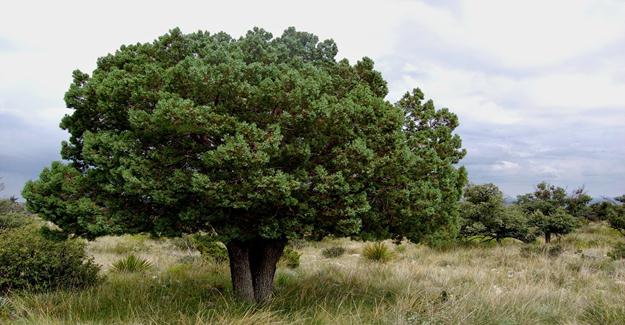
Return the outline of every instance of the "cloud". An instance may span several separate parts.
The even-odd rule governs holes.
[[[496,172],[511,172],[519,170],[521,166],[517,163],[503,160],[500,160],[491,165],[491,169]]]
[[[446,107],[458,114],[461,124],[458,130],[469,153],[463,161],[473,182],[495,182],[510,196],[531,191],[534,184],[546,180],[571,188],[583,185],[594,195],[622,195],[625,175],[625,80],[625,3],[617,0],[588,0],[516,1],[486,0],[478,2],[466,0],[323,1],[304,3],[285,1],[230,1],[217,4],[182,0],[175,6],[163,1],[129,1],[113,0],[95,10],[87,3],[72,1],[41,2],[23,1],[11,3],[11,13],[0,21],[0,173],[8,187],[0,195],[17,194],[25,180],[34,178],[42,167],[58,157],[59,142],[67,136],[58,126],[61,116],[69,111],[64,108],[63,95],[71,81],[71,71],[77,68],[89,73],[95,66],[96,58],[113,51],[122,44],[150,41],[177,25],[187,32],[198,30],[225,31],[235,36],[241,35],[253,26],[262,26],[276,35],[290,25],[337,41],[341,56],[354,61],[366,55],[373,58],[389,84],[389,100],[395,101],[407,90],[418,86],[441,107]]]

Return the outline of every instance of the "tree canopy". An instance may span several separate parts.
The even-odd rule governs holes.
[[[491,183],[486,184],[470,184],[465,189],[461,206],[461,224],[460,233],[465,237],[481,236],[489,240],[495,240],[499,241],[504,238],[514,238],[525,242],[529,242],[535,240],[535,235],[528,225],[528,219],[521,209],[516,206],[505,206],[503,194],[497,186]]]
[[[202,231],[216,232],[229,249],[235,291],[247,300],[264,300],[268,294],[261,288],[273,271],[287,239],[304,237],[318,239],[330,234],[366,238],[406,238],[419,242],[442,231],[455,231],[458,212],[457,203],[466,180],[465,170],[454,166],[465,154],[459,137],[453,133],[459,119],[446,109],[437,110],[418,88],[406,94],[396,105],[385,100],[387,84],[368,57],[354,63],[335,59],[338,49],[333,40],[320,41],[315,35],[289,28],[279,37],[256,27],[237,40],[224,33],[198,32],[184,35],[178,28],[150,43],[123,46],[113,54],[99,58],[91,75],[76,70],[64,100],[73,113],[64,117],[60,126],[71,134],[68,142],[62,142],[62,156],[68,163],[55,162],[35,181],[27,183],[23,193],[29,208],[71,233],[89,238],[106,234],[149,232],[162,237]],[[248,286],[237,286],[236,281],[247,281]]]

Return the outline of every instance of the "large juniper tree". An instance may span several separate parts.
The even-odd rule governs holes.
[[[346,60],[336,61],[337,47],[331,39],[320,42],[316,36],[289,28],[278,38],[259,28],[236,40],[223,33],[200,32],[184,35],[177,28],[152,43],[123,46],[115,53],[100,58],[91,76],[78,70],[64,100],[73,113],[64,117],[60,126],[72,135],[62,146],[62,156],[68,163],[55,162],[43,171],[39,179],[26,185],[23,194],[31,210],[60,226],[64,231],[89,238],[106,234],[150,232],[158,236],[174,236],[201,231],[215,231],[228,248],[233,286],[236,295],[248,301],[264,301],[270,296],[276,264],[288,239],[305,237],[317,240],[329,234],[366,238],[406,238],[415,241],[456,228],[457,203],[466,179],[464,169],[453,167],[464,155],[459,136],[452,133],[458,124],[457,117],[446,109],[436,110],[418,89],[406,94],[396,106],[385,100],[387,85],[368,57],[352,65]]]

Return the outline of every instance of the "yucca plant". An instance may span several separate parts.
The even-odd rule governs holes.
[[[125,272],[129,273],[138,272],[143,272],[149,270],[153,266],[151,262],[145,259],[137,257],[134,255],[128,255],[127,257],[119,260],[112,264],[112,270],[118,272]]]
[[[363,257],[368,260],[383,263],[390,261],[394,256],[393,252],[382,242],[373,242],[375,243],[370,243],[364,246],[363,251]]]

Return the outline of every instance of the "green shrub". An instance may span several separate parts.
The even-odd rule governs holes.
[[[18,203],[16,198],[14,197],[9,198],[11,199],[0,199],[0,214],[20,213],[24,212],[24,208],[22,204]]]
[[[289,247],[285,247],[282,257],[280,259],[279,264],[293,269],[299,267],[301,254]]]
[[[16,213],[10,213],[6,214],[0,214],[0,231],[17,228],[24,226],[28,224],[32,223],[32,218],[22,214]]]
[[[617,243],[613,248],[607,255],[614,260],[623,259],[625,258],[625,243]]]
[[[196,248],[201,254],[205,258],[217,263],[224,263],[229,261],[228,253],[226,247],[223,243],[216,240],[214,236],[207,235],[201,234],[196,234],[192,236]]]
[[[217,263],[223,263],[228,262],[229,258],[226,246],[221,242],[217,241],[215,236],[206,234],[198,233],[191,235],[186,235],[171,240],[171,244],[177,248],[183,250],[197,250],[204,258]]]
[[[321,251],[322,256],[326,258],[336,258],[342,256],[345,252],[346,251],[344,247],[340,246],[334,246],[332,247],[326,248]]]
[[[94,264],[93,260],[86,257],[85,250],[85,243],[76,239],[60,241],[54,240],[44,237],[36,227],[28,226],[0,232],[0,291],[26,289],[34,291],[40,291],[65,288],[80,288],[98,283],[99,267]]]
[[[130,255],[125,258],[121,259],[112,264],[112,270],[118,272],[128,272],[126,273],[142,272],[146,271],[152,268],[152,263],[145,259],[137,257],[134,255]]]
[[[363,257],[368,260],[383,263],[390,261],[394,257],[392,251],[382,242],[373,242],[375,243],[370,243],[364,246],[363,251]]]

